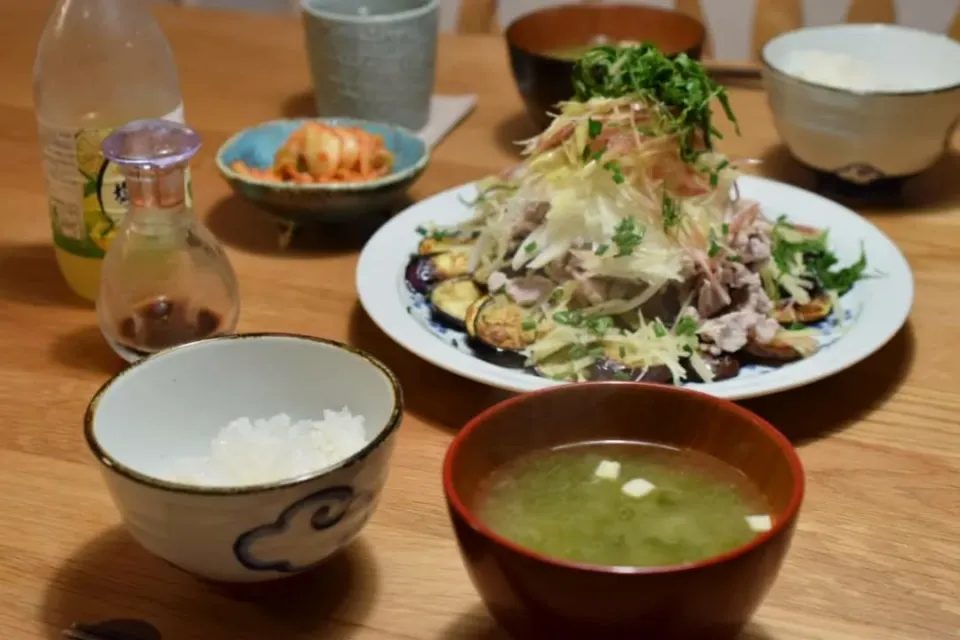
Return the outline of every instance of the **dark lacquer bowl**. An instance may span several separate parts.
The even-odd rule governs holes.
[[[444,460],[443,481],[450,516],[467,571],[491,614],[515,638],[577,638],[676,640],[715,640],[736,638],[771,588],[790,545],[804,491],[803,469],[792,444],[765,420],[735,404],[702,393],[669,386],[613,382],[563,385],[517,396],[492,407],[469,422],[454,439]],[[703,561],[664,568],[617,568],[578,564],[552,559],[516,545],[488,529],[476,516],[478,486],[492,471],[518,456],[564,444],[598,440],[643,441],[705,452],[739,469],[762,491],[771,507],[774,526],[740,548]]]
[[[643,6],[604,4],[571,4],[547,8],[522,16],[508,26],[506,36],[514,78],[530,117],[543,129],[550,123],[546,114],[560,101],[569,100],[573,95],[571,76],[574,64],[571,60],[558,59],[551,54],[596,43],[598,37],[613,42],[651,42],[667,55],[686,54],[699,60],[706,33],[704,25],[696,19],[679,12]]]

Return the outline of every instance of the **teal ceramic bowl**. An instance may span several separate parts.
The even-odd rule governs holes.
[[[238,160],[252,168],[264,169],[272,166],[275,153],[291,134],[308,119],[289,119],[270,121],[237,133],[221,146],[216,157],[217,168],[237,194],[254,202],[276,216],[293,223],[336,222],[390,211],[401,201],[405,193],[423,172],[429,161],[430,154],[426,143],[412,132],[399,126],[344,117],[309,119],[332,126],[357,127],[382,136],[388,150],[393,153],[395,161],[391,173],[379,179],[360,183],[326,184],[301,184],[260,180],[235,172],[229,167]]]

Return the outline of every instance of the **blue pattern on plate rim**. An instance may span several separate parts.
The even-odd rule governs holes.
[[[253,571],[273,571],[285,573],[293,573],[303,571],[313,565],[295,566],[288,560],[281,559],[273,560],[258,558],[253,548],[256,542],[287,533],[296,517],[302,512],[309,509],[314,510],[309,519],[309,527],[315,531],[324,531],[337,525],[347,513],[354,499],[354,490],[348,486],[334,486],[312,493],[297,501],[281,512],[275,521],[251,529],[240,535],[236,540],[233,547],[235,557],[244,567]]]
[[[441,325],[433,318],[428,301],[424,295],[412,291],[405,283],[401,282],[400,286],[406,301],[406,310],[417,322],[439,339],[466,354],[476,357],[475,353],[468,343],[465,332]],[[843,338],[844,331],[859,318],[859,306],[857,313],[849,307],[850,292],[840,300],[847,303],[842,305],[843,317],[842,321],[835,312],[822,321],[809,326],[821,332],[818,338],[821,351]],[[745,364],[736,378],[748,378],[785,368],[788,364],[779,367],[759,364]]]

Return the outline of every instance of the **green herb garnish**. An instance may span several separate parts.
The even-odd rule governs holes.
[[[716,98],[730,122],[739,130],[725,90],[710,77],[702,65],[685,54],[668,57],[650,43],[622,47],[603,45],[592,48],[576,62],[572,76],[576,99],[583,102],[595,97],[610,98],[634,96],[659,106],[666,131],[679,137],[681,158],[688,163],[694,161],[699,155],[698,138],[707,149],[711,149],[713,139],[721,137],[711,123],[712,113],[710,104]]]
[[[715,257],[719,254],[722,249],[721,245],[718,241],[716,233],[712,227],[708,234],[708,256],[711,258]]]
[[[653,326],[653,330],[656,337],[661,338],[666,336],[668,332],[662,322],[659,318],[654,321]]]
[[[801,232],[787,222],[785,216],[780,216],[773,227],[771,254],[773,261],[781,272],[798,276],[812,278],[820,288],[842,295],[851,289],[855,283],[863,277],[867,266],[866,254],[862,246],[859,258],[852,265],[834,270],[840,259],[828,248],[826,232],[815,234]]]
[[[592,150],[589,146],[585,146],[583,150],[581,157],[584,163],[588,163],[592,161],[598,161],[603,156],[605,149]]]
[[[630,375],[627,371],[622,370],[618,370],[613,373],[613,379],[620,381],[627,381],[631,380]]]
[[[524,251],[527,253],[531,253],[535,251],[537,247],[537,243],[535,242],[529,242],[531,243],[527,243],[524,247]]]
[[[621,184],[624,182],[624,178],[620,164],[616,161],[609,161],[603,165],[603,168],[610,172],[612,174],[612,178],[616,184]]]
[[[605,254],[609,249],[609,245],[605,244],[601,244],[596,247],[595,252],[594,250],[595,255],[601,256]]]
[[[606,316],[594,316],[585,320],[584,325],[587,329],[599,335],[603,335],[614,326],[614,321],[612,317]]]
[[[822,253],[805,255],[804,262],[807,268],[811,271],[818,282],[824,289],[836,291],[841,296],[851,289],[856,282],[862,278],[867,266],[867,258],[862,246],[858,260],[849,266],[833,271],[832,268],[839,262],[835,255],[828,251]]]
[[[565,311],[561,310],[554,313],[553,316],[553,320],[559,324],[570,326],[580,326],[583,321],[582,314],[577,311]]]
[[[709,172],[709,177],[710,185],[714,187],[718,185],[720,172],[729,165],[729,160],[724,159],[715,167]]]
[[[661,208],[661,212],[664,230],[672,228],[678,225],[680,221],[680,212],[679,203],[667,195],[665,190],[662,195]]]
[[[588,134],[591,139],[593,139],[599,136],[603,129],[603,124],[600,122],[592,119],[588,119]]]
[[[570,359],[578,359],[583,357],[588,354],[588,350],[584,345],[580,344],[575,344],[570,347],[569,353]]]
[[[678,336],[696,336],[698,329],[698,324],[695,319],[688,315],[683,315],[677,322],[674,327],[674,333]]]
[[[645,228],[637,226],[635,218],[631,217],[626,217],[618,223],[614,230],[613,241],[619,250],[615,257],[621,257],[631,254],[636,247],[642,242],[645,234]]]
[[[537,323],[533,320],[528,319],[524,320],[521,326],[524,331],[531,331],[536,329]]]

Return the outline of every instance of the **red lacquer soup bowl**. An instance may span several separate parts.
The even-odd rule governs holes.
[[[449,512],[465,566],[479,594],[494,618],[515,638],[669,640],[714,640],[735,638],[751,618],[775,580],[790,545],[805,487],[801,462],[789,441],[764,419],[735,404],[702,393],[669,386],[612,382],[563,385],[511,398],[482,413],[467,424],[454,439],[444,460],[443,481]],[[602,440],[647,442],[709,454],[742,472],[761,491],[770,506],[774,526],[745,545],[699,562],[665,567],[612,567],[578,564],[548,557],[517,545],[491,531],[477,515],[480,488],[493,471],[523,455],[573,443]]]

